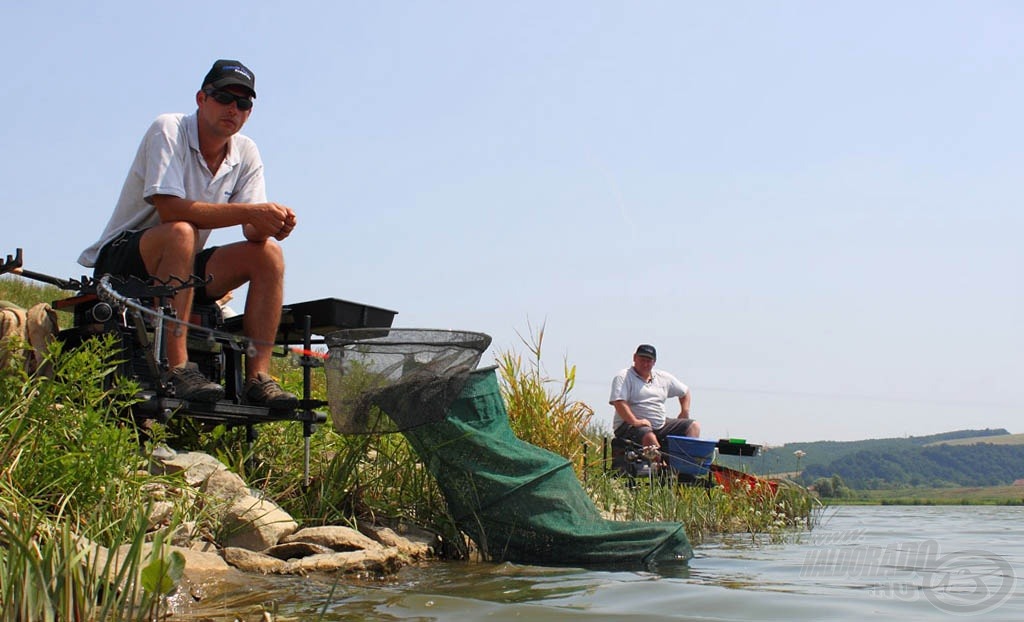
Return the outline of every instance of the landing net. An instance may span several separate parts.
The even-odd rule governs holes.
[[[476,369],[482,354],[491,342],[490,336],[477,332],[431,329],[362,328],[338,331],[325,336],[329,351],[326,362],[327,394],[334,427],[339,433],[360,434],[398,432],[443,419],[450,405],[460,393],[469,374]]]

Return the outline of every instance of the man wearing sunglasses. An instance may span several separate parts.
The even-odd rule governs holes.
[[[268,374],[272,345],[279,325],[283,296],[284,257],[279,242],[291,234],[297,223],[293,209],[267,200],[261,158],[255,143],[239,133],[251,114],[256,95],[253,72],[236,60],[216,60],[195,96],[197,111],[192,114],[165,114],[158,117],[144,137],[130,169],[114,211],[100,239],[80,254],[79,263],[94,270],[96,277],[108,274],[163,279],[195,275],[209,281],[204,287],[182,289],[171,301],[178,318],[189,318],[193,302],[212,304],[234,288],[249,283],[244,313],[244,331],[256,348],[246,360],[246,382],[241,395],[242,403],[279,408],[295,408],[298,403],[296,396],[283,390]],[[224,397],[224,387],[203,376],[195,365],[188,362],[185,330],[169,330],[166,337],[166,354],[170,369],[168,380],[179,398],[200,402],[216,402]],[[244,241],[203,249],[212,229],[241,226]]]

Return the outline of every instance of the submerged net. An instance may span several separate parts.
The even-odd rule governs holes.
[[[443,419],[449,406],[460,393],[469,373],[474,370],[491,340],[488,335],[474,332],[430,329],[397,329],[363,328],[338,331],[326,336],[329,353],[326,363],[327,393],[334,427],[339,433],[360,434],[397,432]]]
[[[474,540],[483,554],[493,560],[563,565],[646,565],[689,559],[693,553],[682,524],[673,522],[626,522],[605,520],[580,483],[567,459],[517,438],[511,428],[493,367],[475,369],[481,355],[491,341],[487,335],[467,332],[377,328],[340,331],[326,337],[330,350],[327,362],[328,396],[335,428],[343,433],[402,432],[438,483],[456,525]]]
[[[473,372],[444,420],[405,431],[405,435],[441,488],[456,524],[473,539],[483,553],[491,560],[560,565],[645,566],[684,561],[692,557],[692,550],[682,523],[671,522],[611,521],[602,515],[580,483],[568,459],[517,438],[510,427],[494,368]]]

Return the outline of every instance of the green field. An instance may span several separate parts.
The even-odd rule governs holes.
[[[1024,486],[1018,485],[1001,486],[956,488],[905,488],[882,490],[855,490],[853,498],[841,500],[829,500],[830,503],[861,503],[909,505],[931,504],[938,505],[960,504],[967,505],[1024,505]]]

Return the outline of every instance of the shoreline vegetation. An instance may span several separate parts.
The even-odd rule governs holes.
[[[1024,505],[1024,486],[1016,485],[962,488],[907,488],[865,491],[854,491],[854,497],[839,499],[828,499],[829,505],[978,505],[1017,506]]]
[[[439,535],[442,544],[434,554],[441,560],[472,560],[479,553],[456,527],[438,487],[401,434],[366,436],[337,434],[329,425],[319,426],[311,438],[311,482],[302,481],[302,426],[289,421],[262,424],[250,451],[243,428],[226,428],[180,418],[151,426],[142,436],[127,413],[138,387],[131,381],[110,375],[117,355],[111,339],[96,339],[70,352],[54,343],[47,355],[53,364],[54,379],[28,374],[11,364],[0,370],[0,608],[4,619],[80,619],[135,620],[162,619],[183,570],[175,557],[146,556],[147,545],[157,550],[175,527],[185,523],[203,524],[215,535],[222,527],[191,497],[168,498],[173,508],[160,526],[151,525],[153,484],[180,485],[172,475],[153,476],[144,468],[162,445],[210,454],[307,527],[356,524],[369,519],[406,521]],[[724,534],[749,534],[753,542],[782,541],[795,531],[813,529],[825,508],[819,498],[800,485],[782,479],[775,494],[763,488],[727,492],[717,487],[634,484],[609,472],[601,448],[605,434],[593,425],[594,410],[572,398],[576,368],[565,361],[560,379],[549,379],[541,363],[543,326],[522,339],[527,355],[508,350],[495,356],[501,388],[513,430],[522,439],[569,458],[596,506],[612,519],[681,522],[694,545]],[[66,296],[61,290],[5,277],[0,278],[0,298],[25,306]],[[99,567],[89,563],[83,542],[111,548],[127,545],[128,555]],[[287,389],[301,392],[302,370],[276,357],[273,370]],[[313,397],[326,394],[324,374],[313,374]],[[61,313],[62,326],[71,320]]]

